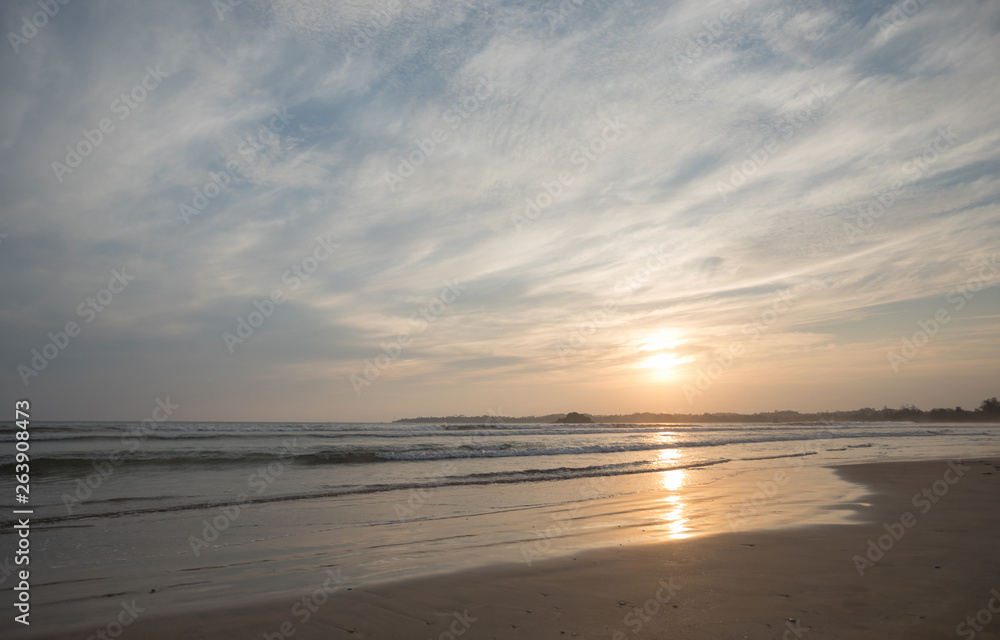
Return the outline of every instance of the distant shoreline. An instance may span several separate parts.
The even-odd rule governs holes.
[[[643,412],[624,415],[603,415],[582,413],[595,423],[602,424],[691,423],[764,423],[899,422],[933,423],[944,422],[1000,422],[1000,404],[995,397],[983,402],[977,410],[966,410],[961,408],[921,410],[913,406],[892,409],[887,407],[882,409],[864,408],[855,410],[808,413],[793,411],[777,411],[751,414],[729,413],[679,414]],[[517,417],[484,415],[476,416],[416,417],[393,420],[393,424],[420,424],[433,423],[456,424],[513,424],[554,423],[568,414],[558,413],[538,416]]]

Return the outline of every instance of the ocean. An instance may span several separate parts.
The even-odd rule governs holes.
[[[883,423],[562,425],[548,424],[164,423],[146,427],[134,423],[62,422],[31,424],[31,495],[32,554],[33,600],[39,614],[66,617],[65,623],[105,619],[125,596],[164,611],[296,595],[330,569],[339,569],[347,585],[392,580],[498,562],[530,562],[619,540],[677,537],[748,526],[782,526],[850,520],[850,504],[863,499],[864,488],[839,480],[825,465],[891,460],[960,458],[1000,454],[1000,425]],[[798,473],[782,490],[798,509],[758,520],[749,495],[722,501],[698,492],[743,472],[768,473]],[[13,495],[13,427],[0,435],[0,491]],[[4,515],[0,583],[9,598],[16,538]],[[625,508],[625,497],[648,496],[649,510]]]

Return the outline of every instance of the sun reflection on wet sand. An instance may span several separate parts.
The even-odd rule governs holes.
[[[667,471],[661,472],[661,482],[663,489],[671,491],[676,491],[684,485],[685,469],[674,469]]]
[[[687,521],[685,514],[685,504],[679,490],[683,487],[685,479],[685,469],[672,469],[661,473],[661,482],[663,489],[672,492],[663,498],[666,508],[662,515],[665,522],[668,537],[674,539],[682,539],[691,535],[686,525]],[[661,460],[673,460],[679,457],[679,452],[675,450],[662,450],[661,455]]]

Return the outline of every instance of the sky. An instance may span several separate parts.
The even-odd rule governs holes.
[[[501,2],[218,0],[136,3],[7,1],[0,10],[6,40],[0,58],[0,403],[29,398],[35,420],[138,420],[166,413],[171,420],[380,421],[422,415],[825,410],[903,404],[972,408],[1000,391],[1000,81],[1000,3],[984,1],[873,2],[742,0]]]

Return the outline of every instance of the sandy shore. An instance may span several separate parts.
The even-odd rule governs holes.
[[[106,637],[167,638],[560,638],[811,638],[1000,638],[1000,599],[992,601],[996,614],[987,610],[1000,584],[1000,460],[967,460],[957,464],[946,461],[898,462],[837,467],[842,478],[871,488],[858,507],[858,523],[764,530],[746,530],[645,544],[637,543],[556,558],[368,587],[339,585],[337,572],[317,567],[316,590],[300,599],[256,604],[242,608],[166,617],[138,614],[123,630],[112,622]],[[96,628],[45,635],[40,619],[31,637],[89,638]],[[718,506],[727,512],[741,507],[732,501]]]

